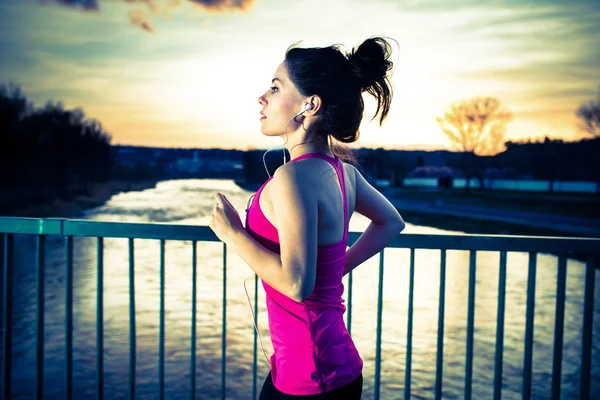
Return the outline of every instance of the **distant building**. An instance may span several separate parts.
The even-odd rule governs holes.
[[[201,172],[205,167],[206,162],[199,158],[198,151],[194,151],[192,157],[182,157],[175,160],[171,165],[170,171],[176,172],[192,174]]]
[[[407,175],[402,184],[407,187],[427,187],[452,188],[452,183],[454,178],[460,176],[459,172],[447,166],[418,166],[407,174]]]
[[[447,166],[418,166],[407,174],[407,177],[416,178],[437,178],[452,177],[456,177],[461,176],[459,172]]]

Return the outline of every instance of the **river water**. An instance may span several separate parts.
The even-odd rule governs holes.
[[[117,194],[103,206],[87,211],[82,218],[90,220],[208,225],[216,190],[225,193],[244,219],[244,210],[251,193],[238,187],[231,181],[205,180],[162,181],[154,189]],[[189,399],[190,387],[191,299],[191,241],[166,241],[166,289],[165,392],[168,399]],[[104,374],[106,399],[127,399],[129,350],[128,239],[104,239]],[[197,352],[197,399],[220,399],[221,366],[222,264],[222,243],[198,243]],[[158,399],[159,297],[159,241],[135,239],[137,353],[136,384],[137,399]],[[401,399],[404,395],[408,291],[410,250],[386,249],[385,256],[381,381],[381,399]],[[411,394],[414,399],[429,399],[434,397],[437,336],[440,250],[416,250]],[[96,289],[96,241],[92,238],[74,238],[74,324],[73,337],[74,397],[83,399],[95,397]],[[230,252],[227,259],[227,399],[250,399],[252,384],[253,334],[252,316],[244,289],[245,278],[250,298],[254,298],[253,272],[237,255]],[[33,399],[35,376],[35,239],[17,234],[15,250],[13,337],[13,399]],[[468,252],[448,251],[447,257],[443,379],[443,398],[461,399],[464,391],[469,260]],[[491,252],[477,252],[477,269],[473,376],[473,399],[491,399],[493,388],[499,254]],[[64,275],[64,238],[48,237],[46,249],[46,264],[44,389],[46,398],[62,398],[64,390]],[[523,253],[508,253],[503,378],[503,399],[521,399],[527,282],[528,255]],[[532,399],[550,399],[553,351],[557,257],[539,253],[536,283]],[[378,258],[373,257],[354,272],[352,336],[364,361],[364,399],[373,399],[378,270]],[[585,264],[575,260],[568,260],[562,376],[562,399],[576,399],[579,393],[584,276]],[[600,399],[600,273],[596,270],[592,379],[593,398]],[[271,353],[263,291],[259,284],[259,327],[267,354]],[[408,224],[405,233],[459,233]],[[259,390],[269,367],[259,348],[258,385]],[[369,223],[365,217],[353,215],[350,225],[351,231],[363,231]]]

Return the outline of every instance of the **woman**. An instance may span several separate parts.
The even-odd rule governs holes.
[[[261,131],[264,135],[284,137],[290,152],[291,161],[280,167],[258,190],[248,211],[245,230],[238,214],[225,197],[218,193],[210,226],[218,237],[239,255],[261,279],[265,288],[270,331],[274,352],[270,360],[271,370],[262,388],[260,399],[360,399],[362,391],[362,361],[344,324],[343,276],[380,251],[401,232],[405,224],[396,210],[383,195],[373,188],[353,166],[339,160],[346,155],[330,143],[338,142],[349,143],[357,140],[364,107],[361,93],[366,91],[377,99],[377,115],[381,124],[388,113],[393,93],[387,75],[393,66],[389,59],[391,47],[383,38],[369,38],[347,56],[336,46],[321,48],[290,48],[273,76],[271,88],[258,98],[261,108]],[[348,220],[355,211],[370,219],[371,223],[354,245],[347,250]]]

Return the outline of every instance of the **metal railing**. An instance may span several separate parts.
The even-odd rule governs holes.
[[[4,287],[3,292],[5,309],[3,321],[2,398],[9,399],[11,394],[11,366],[13,295],[13,243],[15,234],[28,234],[37,236],[36,255],[37,286],[36,295],[36,399],[42,399],[44,368],[44,248],[46,235],[64,236],[66,261],[65,269],[65,359],[65,399],[71,399],[73,394],[73,237],[95,237],[97,241],[96,390],[98,400],[104,398],[103,287],[103,238],[128,238],[129,264],[129,316],[130,320],[129,399],[135,399],[136,345],[134,239],[156,239],[160,241],[160,309],[158,373],[160,399],[164,399],[165,273],[165,240],[184,240],[192,242],[192,290],[190,382],[192,399],[196,398],[196,273],[196,245],[198,241],[219,242],[209,227],[160,224],[124,223],[61,219],[41,219],[0,217],[0,231],[2,235]],[[594,284],[594,257],[600,254],[600,239],[465,235],[437,235],[401,234],[387,248],[410,248],[409,292],[404,397],[410,399],[415,259],[415,249],[436,249],[441,251],[436,372],[434,392],[436,400],[442,397],[446,263],[446,250],[470,251],[464,399],[472,399],[472,390],[476,257],[477,251],[500,251],[494,382],[494,399],[501,399],[504,331],[506,268],[507,252],[529,252],[522,395],[522,399],[530,399],[531,393],[535,295],[536,259],[537,253],[558,254],[558,261],[552,377],[552,399],[560,398],[567,258],[576,255],[586,258],[580,386],[580,399],[590,399]],[[374,389],[374,399],[380,399],[381,352],[384,255],[383,250],[379,257]],[[227,252],[223,244],[223,287],[221,373],[221,399],[226,398],[226,308]],[[347,311],[347,326],[350,333],[352,328],[352,273],[348,282]],[[254,332],[253,383],[253,399],[257,392],[257,336]],[[258,280],[255,276],[254,308],[258,303]],[[350,232],[349,245],[355,242],[361,233]]]

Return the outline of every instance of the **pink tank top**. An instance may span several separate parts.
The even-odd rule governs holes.
[[[305,301],[298,302],[284,295],[264,282],[270,334],[274,350],[271,360],[271,375],[275,387],[283,393],[293,395],[308,395],[321,393],[339,388],[353,381],[362,373],[363,362],[358,353],[344,323],[343,316],[346,309],[342,298],[344,288],[342,282],[348,236],[348,214],[343,165],[340,160],[320,153],[307,153],[291,160],[292,162],[311,157],[316,157],[328,161],[336,171],[342,192],[344,211],[344,235],[340,242],[324,246],[319,246],[317,254],[316,277],[314,290]],[[246,216],[246,229],[252,237],[268,249],[279,254],[280,250],[277,230],[264,215],[259,204],[260,194],[272,176],[257,190]]]

